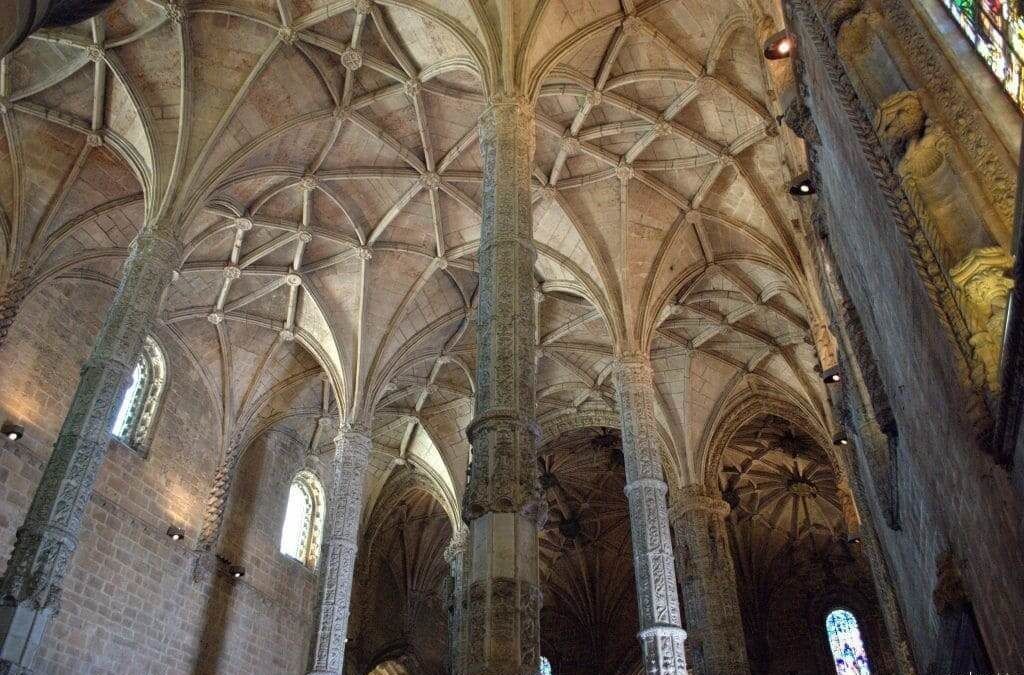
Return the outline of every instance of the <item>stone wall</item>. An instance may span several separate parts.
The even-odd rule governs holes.
[[[951,549],[963,565],[968,594],[976,609],[984,639],[997,670],[1015,670],[1024,660],[1024,647],[1010,629],[1024,610],[1023,561],[1018,528],[1017,504],[1005,470],[993,464],[968,415],[967,392],[954,358],[954,347],[938,317],[900,227],[906,227],[890,208],[900,189],[894,178],[880,181],[877,171],[886,172],[887,165],[870,162],[865,150],[872,139],[858,133],[854,118],[862,113],[837,65],[838,59],[819,43],[807,22],[796,23],[811,111],[821,137],[817,166],[830,222],[828,240],[874,353],[899,431],[900,530],[885,525],[881,504],[866,504],[890,565],[916,661],[923,670],[940,653],[938,616],[932,601],[937,559]]]
[[[168,390],[147,457],[116,441],[111,443],[63,591],[61,609],[41,650],[37,672],[49,675],[149,673],[253,673],[302,672],[305,667],[316,602],[316,573],[276,553],[289,482],[303,462],[303,446],[277,433],[254,441],[240,467],[239,490],[229,505],[223,550],[228,558],[246,565],[247,577],[235,582],[222,575],[194,581],[192,544],[202,521],[203,509],[220,450],[212,400],[196,369],[166,329],[156,333],[168,360]],[[0,418],[25,425],[26,434],[18,443],[4,440],[0,455],[0,554],[8,556],[77,383],[78,375],[114,291],[105,286],[77,281],[57,281],[33,292],[24,304],[7,345],[0,352]],[[187,540],[173,543],[165,534],[169,524],[185,528]]]

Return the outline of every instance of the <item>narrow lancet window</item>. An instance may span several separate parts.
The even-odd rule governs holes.
[[[843,609],[836,609],[830,613],[826,619],[826,631],[837,675],[871,675],[857,620],[851,612]]]
[[[162,351],[154,339],[147,337],[143,345],[142,353],[131,375],[130,383],[121,400],[110,432],[125,444],[141,454],[146,454],[166,384],[166,362]]]
[[[317,478],[310,471],[301,471],[293,480],[289,489],[288,498],[282,532],[280,549],[282,554],[300,561],[312,568],[316,566],[323,524],[324,508],[323,490]]]

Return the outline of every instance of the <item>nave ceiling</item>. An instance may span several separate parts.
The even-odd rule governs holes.
[[[137,229],[148,219],[169,225],[183,241],[185,258],[165,303],[158,335],[181,344],[206,383],[224,447],[271,427],[288,430],[316,452],[328,450],[339,418],[354,419],[375,406],[374,500],[390,473],[410,464],[438,484],[446,510],[457,511],[470,451],[464,432],[472,417],[476,264],[483,184],[476,123],[489,95],[513,84],[536,98],[534,219],[538,286],[538,416],[542,428],[561,428],[567,416],[613,417],[612,365],[616,353],[649,350],[654,365],[667,470],[675,482],[695,478],[720,417],[737,399],[767,396],[786,400],[823,428],[826,417],[811,327],[819,315],[798,224],[800,213],[787,193],[789,132],[779,128],[772,76],[760,55],[760,40],[771,25],[756,2],[561,0],[523,4],[506,42],[497,39],[497,2],[234,0],[213,3],[124,0],[96,19],[67,29],[40,32],[4,61],[0,78],[0,226],[4,279],[27,274],[34,284],[87,282],[110,287]]]

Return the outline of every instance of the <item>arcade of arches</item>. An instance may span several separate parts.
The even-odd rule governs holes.
[[[931,675],[1024,673],[1024,428],[1024,320],[1018,191],[1024,6],[996,0],[9,0],[0,11],[0,440],[0,675],[349,675]]]

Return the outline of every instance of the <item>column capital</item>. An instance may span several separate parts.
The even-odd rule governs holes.
[[[671,508],[671,514],[673,523],[683,518],[689,513],[695,511],[701,511],[725,519],[732,510],[730,505],[703,485],[695,484],[682,487],[678,493],[678,498]]]
[[[451,538],[443,553],[445,560],[451,565],[455,563],[465,552],[468,546],[469,532],[467,527],[463,526],[453,531]]]
[[[534,126],[534,106],[530,100],[522,96],[499,95],[488,98],[487,106],[480,116],[478,126],[481,147],[485,147],[499,141],[502,137],[514,131],[516,137],[522,144],[522,150],[526,150],[531,156],[534,146],[535,133]]]

